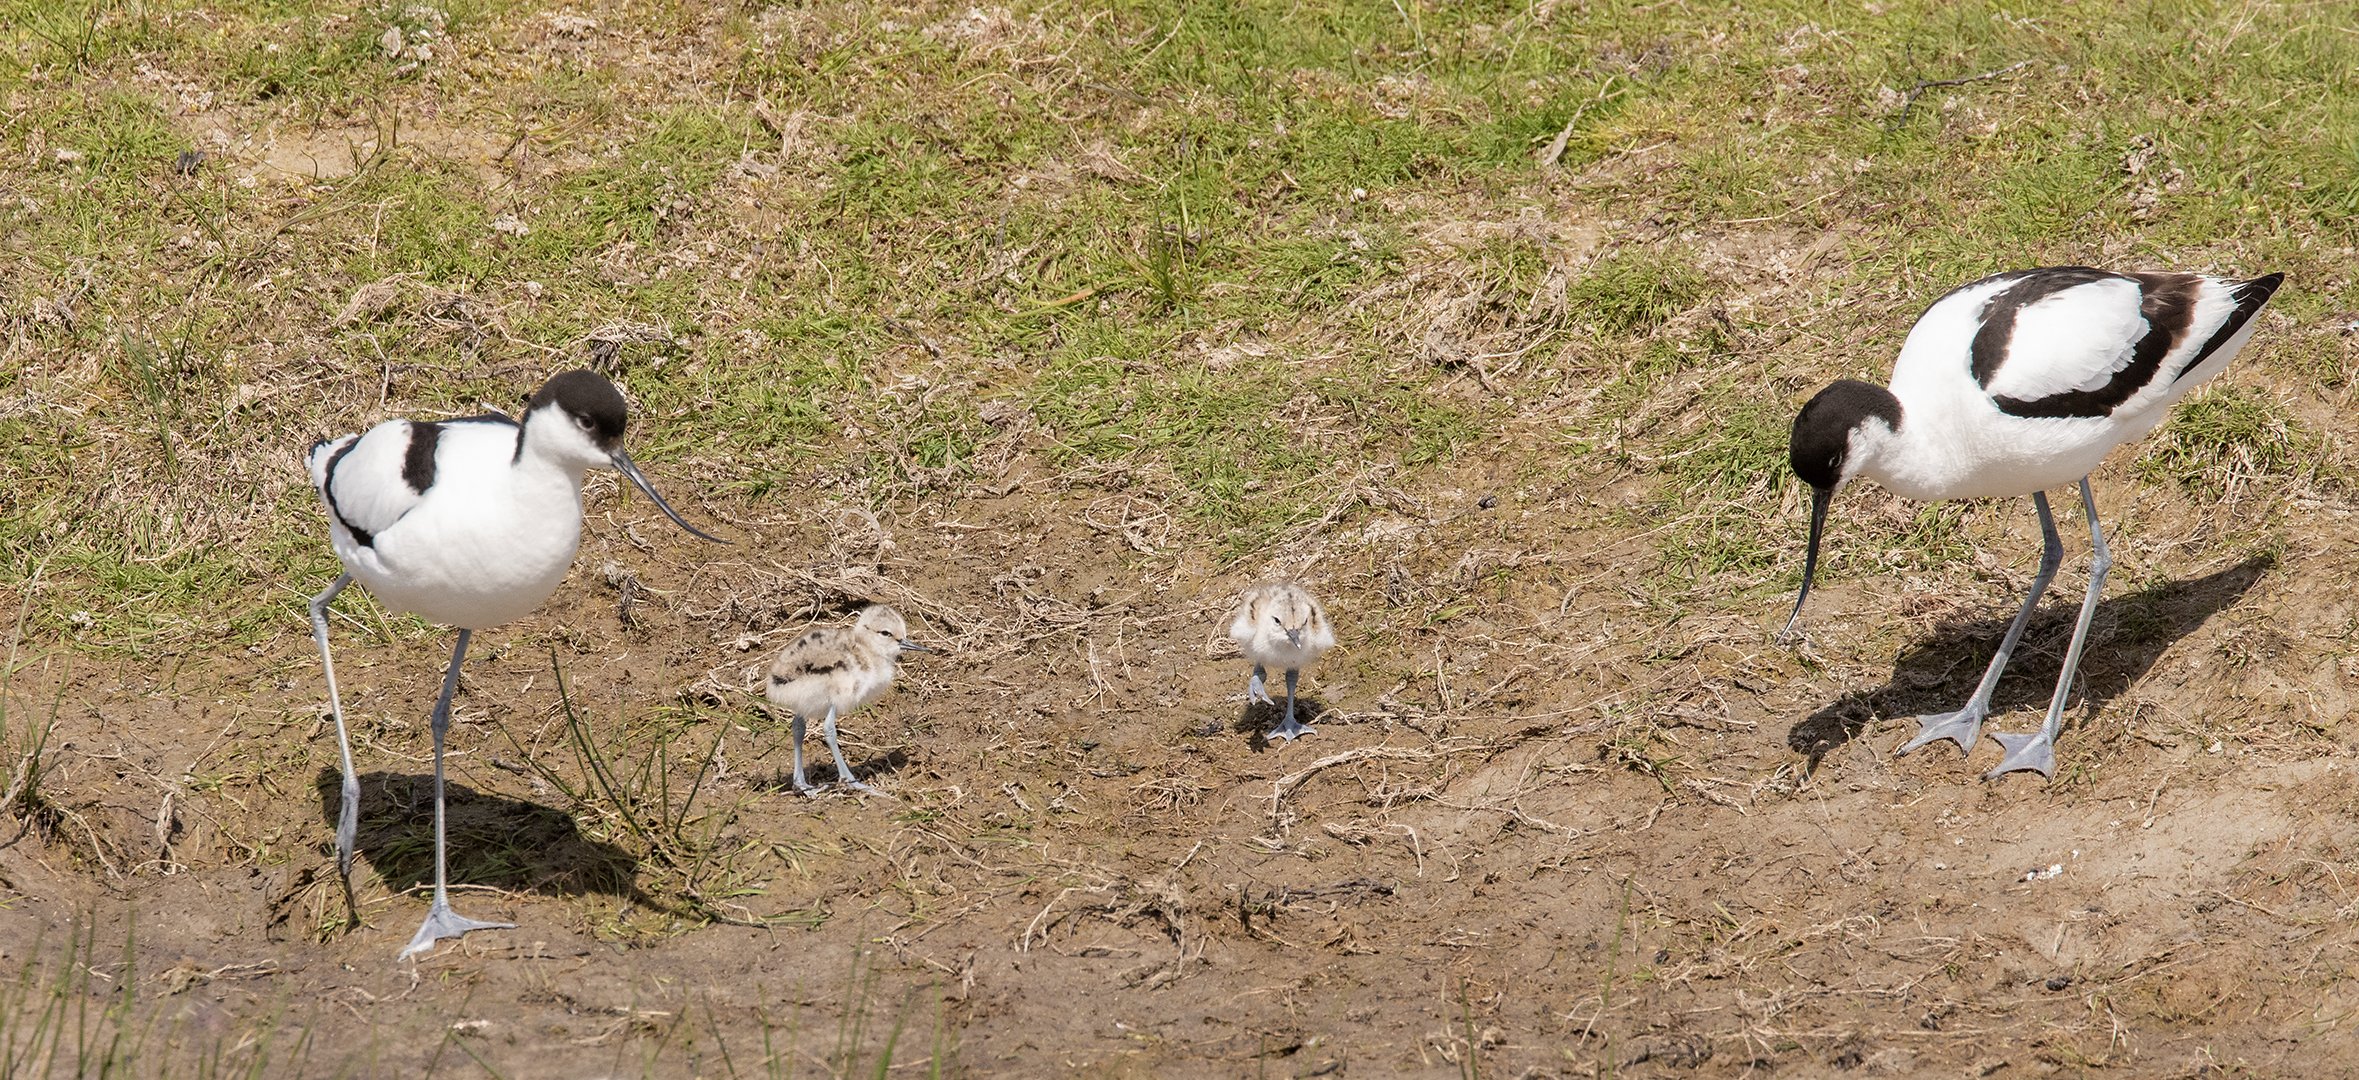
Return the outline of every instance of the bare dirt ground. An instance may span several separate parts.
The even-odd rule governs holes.
[[[2349,611],[2315,551],[2208,560],[2141,538],[2169,533],[2126,506],[2122,581],[2104,601],[2057,782],[1976,780],[1996,749],[1888,758],[1909,713],[1962,699],[2001,627],[2008,583],[1900,610],[1869,587],[1829,590],[1801,656],[1766,643],[1782,611],[1699,615],[1666,627],[1626,617],[1637,578],[1575,493],[1440,485],[1413,491],[1368,481],[1364,526],[1303,539],[1297,565],[1328,590],[1347,645],[1309,681],[1319,731],[1294,745],[1264,746],[1218,627],[1240,577],[1156,550],[1124,497],[1007,495],[916,507],[875,522],[739,521],[742,550],[688,548],[635,506],[598,505],[579,571],[543,616],[486,640],[458,702],[453,839],[462,906],[520,923],[407,966],[391,958],[422,912],[430,826],[423,720],[443,653],[439,636],[341,647],[363,765],[362,928],[344,933],[328,845],[334,752],[310,644],[295,627],[261,655],[144,670],[55,660],[17,676],[16,704],[56,702],[47,822],[1,849],[12,964],[84,933],[102,963],[135,938],[138,981],[180,1039],[311,1036],[310,1061],[387,1074],[465,1066],[514,1077],[752,1072],[772,1052],[798,1072],[856,1071],[900,1025],[896,1073],[940,1059],[972,1075],[1829,1075],[2333,1073],[2347,1045],[2353,759],[2304,723],[2344,707],[2344,665],[2282,630]],[[946,655],[912,662],[898,691],[847,724],[851,758],[891,796],[801,798],[782,788],[781,737],[752,713],[743,672],[808,620],[874,597],[900,603]],[[658,702],[695,711],[667,765],[681,787],[720,743],[694,813],[727,871],[700,914],[597,811],[568,805],[527,763],[577,777],[551,675],[554,654],[576,706],[611,736]],[[2000,695],[2011,728],[2037,719],[2071,615],[2052,603]],[[1995,506],[1974,520],[2028,552],[2031,530]],[[1470,588],[1466,551],[1528,572]],[[1869,635],[1900,617],[1912,624],[1889,668]],[[599,568],[640,583],[627,624]],[[1663,739],[1629,736],[1627,702]]]

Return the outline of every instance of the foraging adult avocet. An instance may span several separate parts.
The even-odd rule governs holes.
[[[1786,630],[1791,630],[1811,587],[1825,512],[1837,488],[1861,475],[1904,497],[1926,500],[2031,495],[2043,532],[2043,556],[2027,597],[1973,695],[1958,712],[1919,717],[1920,733],[1897,751],[1902,754],[1947,738],[1971,753],[2009,657],[2062,559],[2062,545],[2044,490],[2078,480],[2092,539],[2091,579],[2043,726],[2030,735],[1992,733],[2007,751],[1990,777],[2025,768],[2053,776],[2053,744],[2110,561],[2087,476],[2114,447],[2151,432],[2181,397],[2222,370],[2252,336],[2255,316],[2284,279],[2279,273],[2241,282],[2191,273],[2114,273],[2081,266],[2007,272],[1958,288],[1935,302],[1918,320],[1902,347],[1889,388],[1843,379],[1818,392],[1799,413],[1791,437],[1791,466],[1814,490],[1803,584]]]
[[[1283,670],[1287,695],[1283,722],[1266,734],[1270,740],[1289,740],[1313,730],[1296,720],[1296,693],[1299,673],[1335,644],[1334,633],[1321,604],[1302,586],[1289,582],[1267,582],[1245,589],[1231,621],[1230,636],[1255,666],[1248,683],[1247,701],[1274,705],[1264,685],[1268,666]]]
[[[934,651],[907,639],[905,619],[889,606],[875,605],[864,609],[851,627],[822,627],[807,632],[783,649],[771,666],[766,695],[771,704],[790,714],[793,749],[793,785],[805,794],[815,790],[806,777],[803,754],[807,717],[822,714],[822,734],[838,771],[839,782],[849,789],[873,793],[875,789],[857,780],[842,755],[837,737],[837,721],[871,702],[891,685],[901,653]]]
[[[341,590],[357,579],[387,608],[455,627],[460,631],[431,718],[435,758],[435,891],[429,914],[400,958],[413,957],[443,938],[514,925],[468,919],[451,910],[446,889],[443,752],[451,702],[472,632],[520,619],[538,607],[564,578],[577,550],[582,522],[580,483],[588,468],[611,467],[623,474],[679,526],[702,539],[725,542],[688,524],[652,487],[621,447],[628,406],[611,382],[590,370],[556,374],[531,398],[521,422],[497,414],[428,423],[389,419],[364,433],[317,442],[307,457],[312,480],[328,511],[330,538],[345,571],[309,605],[331,697],[343,769],[338,837],[339,870],[348,880],[357,825],[359,791],[329,649],[327,611]]]

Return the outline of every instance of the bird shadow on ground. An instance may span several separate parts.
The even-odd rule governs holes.
[[[615,846],[584,837],[570,815],[540,804],[480,792],[459,783],[446,783],[447,870],[451,881],[493,886],[508,891],[560,896],[601,893],[652,903],[635,884],[639,858]],[[401,892],[432,884],[434,876],[434,813],[432,776],[379,771],[359,774],[361,796],[355,856],[364,857],[389,889]],[[341,773],[333,767],[321,769],[315,780],[322,816],[331,837],[340,812]]]
[[[1267,733],[1282,724],[1285,714],[1285,697],[1273,694],[1277,699],[1275,703],[1246,702],[1232,726],[1232,731],[1249,734],[1249,747],[1258,751],[1268,749],[1273,745]],[[1297,720],[1303,724],[1314,725],[1330,712],[1330,706],[1322,699],[1313,695],[1298,693],[1295,698]]]
[[[2082,721],[2142,677],[2170,646],[2237,601],[2276,561],[2265,553],[2200,578],[2165,583],[2098,603],[2073,692]],[[1807,756],[1813,770],[1825,755],[1855,739],[1877,718],[1907,718],[1959,708],[1971,696],[2015,613],[2010,609],[2004,616],[1947,624],[1897,658],[1892,677],[1884,686],[1847,694],[1795,724],[1789,734],[1789,747]],[[2080,608],[2077,589],[2070,603],[2046,605],[2032,620],[1992,698],[1991,716],[2028,706],[2046,709]]]
[[[902,770],[911,759],[904,749],[895,749],[864,760],[846,759],[858,781],[873,784]],[[813,794],[854,793],[845,791],[837,779],[832,759],[827,755],[824,744],[813,740],[818,752],[815,756],[806,751],[805,776],[813,785]],[[746,785],[752,790],[769,793],[804,794],[793,786],[791,767],[766,776],[749,779]]]

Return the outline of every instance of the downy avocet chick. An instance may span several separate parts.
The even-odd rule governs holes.
[[[1332,628],[1320,603],[1302,586],[1289,582],[1267,582],[1246,589],[1233,616],[1229,632],[1246,658],[1255,664],[1247,689],[1248,701],[1273,704],[1265,685],[1267,668],[1283,670],[1287,694],[1284,721],[1267,734],[1273,740],[1290,740],[1312,729],[1296,720],[1296,693],[1299,673],[1335,644]]]
[[[856,780],[839,747],[836,728],[838,718],[858,710],[890,687],[901,653],[934,651],[907,639],[904,617],[886,605],[867,606],[850,627],[822,627],[808,631],[783,649],[771,666],[766,695],[772,706],[791,715],[794,787],[806,793],[815,790],[806,778],[802,748],[808,716],[823,715],[822,734],[834,760],[841,784],[866,793],[875,789]]]

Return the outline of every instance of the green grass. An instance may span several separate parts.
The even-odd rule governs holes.
[[[2256,482],[2284,482],[2313,476],[2320,470],[2322,441],[2297,418],[2287,404],[2268,391],[2232,384],[2208,389],[2189,398],[2177,408],[2156,439],[2156,444],[2137,460],[2137,473],[2152,481],[2174,483],[2200,498],[2216,499]]]
[[[1567,291],[1567,305],[1603,334],[1623,336],[1654,330],[1698,301],[1705,293],[1706,283],[1696,270],[1673,254],[1652,248],[1618,251],[1586,269]]]
[[[444,5],[439,31],[420,10],[289,2],[231,4],[202,21],[166,4],[12,5],[0,36],[0,86],[23,101],[4,135],[50,149],[0,166],[38,208],[0,207],[18,264],[6,306],[40,357],[90,356],[94,366],[11,360],[0,391],[106,404],[0,415],[13,477],[0,534],[18,576],[36,550],[54,558],[32,625],[54,635],[77,610],[97,616],[78,638],[100,649],[262,639],[299,625],[292,594],[263,584],[324,574],[317,511],[282,449],[378,417],[308,395],[251,396],[323,362],[368,379],[399,359],[388,410],[443,411],[514,399],[591,328],[620,320],[662,325],[678,345],[623,354],[643,433],[667,456],[710,461],[713,498],[772,499],[819,468],[875,479],[879,494],[953,490],[999,433],[979,407],[1003,400],[1038,422],[1019,450],[1056,468],[1143,475],[1182,516],[1187,540],[1240,556],[1327,508],[1321,487],[1370,463],[1445,468],[1562,383],[1515,380],[1479,391],[1395,329],[1430,306],[1436,263],[1486,299],[1451,334],[1506,333],[1501,351],[1573,343],[1610,388],[1567,419],[1569,446],[1598,445],[1608,424],[1704,388],[1684,409],[1725,411],[1785,388],[1882,369],[1908,317],[1947,286],[2011,265],[2098,259],[2292,273],[2284,310],[2322,313],[2302,292],[2329,279],[2353,230],[2359,43],[2292,8],[2240,12],[2189,1],[2010,20],[1995,5],[1896,5],[1881,13],[1774,2],[1731,10],[1709,36],[1678,9],[1618,2],[1541,13],[1529,6],[1136,2],[1097,11],[924,9],[891,18],[858,6],[703,19],[684,7],[642,12],[651,33],[710,28],[706,75],[656,82],[587,51],[500,62],[552,8],[526,3]],[[1709,490],[1737,500],[1707,535],[1669,542],[1665,557],[1754,567],[1781,527],[1733,483],[1780,462],[1779,401],[1709,430],[1665,422],[1621,440],[1643,460],[1669,459],[1664,498]],[[328,132],[356,148],[354,172],[248,185],[234,152],[183,178],[169,164],[201,141],[178,93],[130,76],[157,63],[253,127]],[[1824,314],[1744,310],[1745,274],[1711,269],[1700,237],[1761,229],[1843,234],[1822,265]],[[2295,426],[2223,415],[2225,399],[2196,409],[2140,474],[2157,481],[2222,467],[2199,424],[2223,425],[2244,470],[2274,470],[2304,452]],[[1439,249],[1421,240],[1437,219],[1505,217],[1537,202],[1544,217],[1604,222],[1614,242],[1594,256],[1528,237]],[[223,476],[260,499],[234,534],[184,495],[188,475]],[[355,288],[396,276],[468,306],[413,291],[376,319],[326,326]],[[436,58],[403,71],[378,40],[390,24],[442,34]],[[1213,366],[1201,351],[1244,337],[1271,343],[1259,356]],[[2175,169],[2183,179],[2139,216],[2138,185]],[[458,155],[442,132],[467,130],[508,154]],[[2332,353],[2303,338],[2286,348],[2333,373]],[[2138,177],[2123,162],[2140,136],[2154,147]],[[1642,218],[1684,236],[1611,234]],[[1535,158],[1561,131],[1565,149],[1552,166]],[[879,392],[917,373],[925,393]]]

